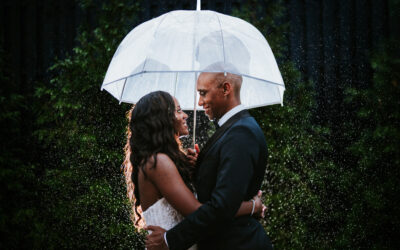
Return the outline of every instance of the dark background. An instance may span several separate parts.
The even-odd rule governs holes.
[[[266,135],[269,148],[270,160],[263,187],[264,201],[268,208],[267,219],[262,222],[277,249],[396,249],[400,242],[400,185],[400,124],[399,1],[395,0],[285,0],[203,1],[202,8],[240,17],[255,25],[267,39],[277,59],[286,87],[284,107],[274,106],[251,110]],[[126,121],[124,117],[130,105],[120,104],[108,94],[99,90],[109,62],[118,44],[128,31],[140,23],[172,10],[182,9],[195,10],[196,1],[71,0],[49,1],[2,0],[0,4],[0,227],[2,249],[95,249],[99,248],[122,249],[143,249],[143,232],[134,229],[130,215],[131,205],[127,202],[125,185],[120,165],[123,160]],[[200,131],[206,140],[209,131]]]

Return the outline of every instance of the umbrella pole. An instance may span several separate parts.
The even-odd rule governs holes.
[[[195,150],[195,145],[196,139],[195,141],[196,133],[196,118],[197,112],[196,114],[197,102],[197,87],[196,89],[197,81],[197,71],[194,75],[195,79],[194,84],[195,82],[194,91],[194,101],[193,118],[193,147]]]
[[[201,10],[201,0],[197,0],[196,10],[199,11]]]

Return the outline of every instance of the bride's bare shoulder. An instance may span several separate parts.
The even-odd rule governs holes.
[[[176,169],[175,165],[171,159],[167,154],[163,153],[158,153],[149,158],[146,165],[145,170],[147,174],[151,174],[153,172],[160,172],[167,171],[176,170]]]
[[[158,153],[156,154],[157,164],[162,163],[160,164],[168,163],[172,163],[172,160],[171,159],[167,154],[163,153]]]

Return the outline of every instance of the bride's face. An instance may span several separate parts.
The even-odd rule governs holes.
[[[188,115],[182,110],[178,101],[175,97],[174,99],[175,105],[175,114],[177,122],[177,130],[178,136],[188,135],[189,134],[188,127],[186,121],[188,117]]]

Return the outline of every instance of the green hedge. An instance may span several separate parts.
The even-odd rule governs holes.
[[[78,39],[79,44],[67,58],[58,61],[50,68],[51,81],[36,88],[36,96],[40,105],[36,108],[38,115],[35,135],[42,145],[42,167],[44,172],[40,179],[43,197],[41,205],[46,238],[41,240],[47,248],[128,249],[143,249],[144,233],[135,229],[130,218],[130,207],[127,198],[121,165],[123,161],[123,149],[125,142],[125,129],[127,122],[125,115],[131,105],[120,104],[108,94],[99,90],[109,63],[118,45],[130,27],[135,25],[140,10],[138,3],[115,1],[104,2],[99,6],[91,1],[82,1],[81,5],[84,11],[88,9],[97,17],[96,27],[82,26]]]

